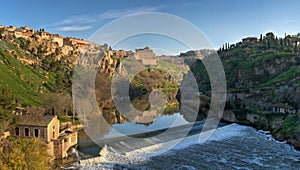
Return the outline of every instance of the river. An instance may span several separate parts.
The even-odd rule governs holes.
[[[101,149],[98,147],[89,147],[81,150],[80,153],[82,161],[66,166],[67,169],[296,169],[300,169],[300,152],[295,150],[291,145],[276,141],[262,131],[258,131],[251,127],[243,126],[236,124],[221,124],[214,132],[207,141],[203,143],[199,143],[199,135],[203,122],[198,122],[191,130],[187,137],[174,147],[174,142],[177,140],[172,137],[157,138],[154,134],[155,143],[145,143],[146,137],[144,141],[139,139],[136,144],[138,148],[126,149],[121,153],[114,150],[116,148],[120,149],[120,146],[130,146],[135,145],[131,139],[127,139],[120,142],[115,141],[108,145],[108,150],[106,154],[100,158],[95,155]],[[180,132],[184,128],[189,128],[188,123],[183,121],[179,128],[175,128],[174,132]],[[92,158],[86,159],[85,155],[93,155]],[[167,118],[172,120],[172,117]]]

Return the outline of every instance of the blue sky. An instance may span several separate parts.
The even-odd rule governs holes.
[[[120,17],[137,12],[161,12],[176,15],[189,21],[199,28],[211,41],[215,49],[227,42],[234,43],[248,36],[259,36],[260,32],[264,34],[271,31],[282,37],[286,31],[289,34],[296,34],[300,29],[300,18],[298,15],[299,11],[300,1],[259,0],[201,0],[197,1],[167,0],[162,1],[158,0],[144,1],[146,0],[116,1],[112,0],[108,1],[97,0],[85,2],[86,1],[67,1],[69,0],[51,1],[42,0],[36,1],[13,1],[4,2],[0,12],[0,24],[8,26],[13,25],[20,26],[27,25],[35,29],[43,28],[47,31],[60,34],[64,36],[69,36],[83,38],[87,39],[97,30],[106,24]],[[133,49],[137,45],[131,38],[130,42],[134,45],[118,45],[117,48]],[[139,40],[134,41],[140,43],[140,47],[148,44]],[[185,51],[184,47],[180,47],[174,52]],[[178,43],[173,43],[173,50]]]

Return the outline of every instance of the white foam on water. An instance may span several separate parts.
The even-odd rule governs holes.
[[[196,135],[189,136],[183,139],[182,140],[179,144],[174,147],[174,143],[175,144],[179,142],[177,141],[182,139],[178,139],[142,148],[129,152],[126,153],[126,155],[117,155],[113,153],[109,152],[109,148],[108,150],[110,157],[105,164],[105,166],[113,166],[114,164],[124,162],[122,163],[131,162],[137,162],[146,161],[150,154],[152,156],[157,154],[164,153],[168,154],[170,149],[177,150],[183,149],[185,148],[195,144],[199,144],[199,134],[198,134]],[[232,124],[216,129],[210,137],[206,142],[213,141],[219,141],[223,140],[228,139],[235,136],[242,136],[244,132],[242,131],[249,127],[241,126],[236,124]],[[97,158],[91,158],[80,162],[80,167],[84,169],[87,167],[99,167],[101,163],[102,167],[104,163],[100,161],[99,157],[95,157]],[[210,132],[203,132],[203,134],[208,133],[212,133]]]
[[[257,131],[253,128],[236,124],[232,124],[216,129],[205,143],[199,143],[199,134],[191,136],[185,138],[178,144],[174,147],[174,143],[179,142],[176,140],[170,141],[142,148],[129,152],[124,155],[117,155],[112,153],[108,153],[107,162],[103,163],[97,162],[97,158],[90,162],[88,161],[82,163],[81,167],[89,169],[97,168],[102,167],[108,167],[113,168],[114,165],[125,165],[129,167],[132,165],[141,165],[146,162],[152,159],[149,155],[153,156],[156,153],[160,153],[164,152],[162,155],[170,156],[176,153],[171,151],[179,150],[183,150],[188,147],[196,144],[201,146],[209,143],[213,141],[230,141],[236,138],[243,138],[247,141],[261,141],[260,145],[261,144],[268,146],[269,145],[275,146],[273,152],[281,148],[289,152],[299,152],[293,149],[292,150],[292,146],[282,143],[278,143],[271,139],[268,134],[261,131]],[[290,163],[299,161],[299,157],[296,156],[299,154],[285,155],[285,160],[289,162],[288,164],[284,165],[280,164],[274,165],[270,162],[264,166],[266,160],[271,160],[268,156],[269,154],[265,152],[262,152],[262,155],[257,154],[262,147],[258,147],[258,151],[252,148],[253,154],[245,153],[241,152],[238,147],[234,155],[240,159],[241,164],[229,158],[227,154],[226,158],[222,156],[218,158],[220,164],[231,164],[231,167],[237,169],[253,169],[250,167],[248,168],[247,165],[252,165],[256,167],[272,167],[277,169],[282,166],[287,167]],[[180,167],[187,169],[193,169],[194,167],[183,163]],[[202,132],[203,135],[210,134],[212,131]],[[247,146],[240,145],[244,147],[243,149],[247,150]],[[206,160],[209,162],[213,162],[213,160]],[[271,153],[270,155],[272,158],[273,156]],[[239,156],[237,155],[242,154]],[[244,162],[245,164],[241,163]]]
[[[151,155],[155,155],[155,153],[163,153],[171,149],[178,150],[183,149],[192,145],[199,144],[200,144],[199,139],[199,134],[195,135],[194,135],[186,137],[178,144],[174,147],[173,148],[174,144],[178,143],[179,142],[177,141],[182,139],[178,139],[146,147],[142,148],[126,153],[126,155],[130,156],[147,157],[151,154]],[[215,141],[219,141],[223,140],[228,139],[235,136],[241,136],[246,134],[242,131],[250,127],[236,125],[238,124],[231,124],[226,126],[216,129],[208,139],[206,142]],[[206,136],[206,134],[210,135],[211,131],[206,131],[208,132],[202,132],[202,135]]]

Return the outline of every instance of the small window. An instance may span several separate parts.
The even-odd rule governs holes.
[[[15,130],[15,135],[18,136],[19,136],[19,127],[16,127]]]
[[[29,136],[29,129],[27,128],[25,128],[25,136]]]
[[[53,139],[55,139],[55,132],[53,132]]]
[[[38,129],[34,129],[34,135],[35,137],[39,137],[39,130]]]

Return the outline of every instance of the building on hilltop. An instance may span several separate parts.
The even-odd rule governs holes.
[[[44,31],[44,29],[41,29],[34,34],[37,35],[42,39],[49,39],[50,41],[51,35],[49,32]]]
[[[136,49],[136,51],[133,55],[133,59],[140,61],[144,64],[147,65],[156,65],[158,63],[158,59],[153,51],[153,50],[148,47],[143,48],[145,49]]]
[[[21,37],[26,39],[31,37],[35,32],[34,30],[27,26],[22,26],[24,27],[17,28],[14,34],[16,38],[17,36],[17,38]]]
[[[13,38],[14,34],[15,34],[16,28],[15,26],[10,26],[8,27],[4,27],[0,28],[0,34],[1,32],[0,37],[3,38],[1,37],[9,38],[9,39]]]
[[[7,26],[7,31],[12,32],[16,31],[17,28],[14,26],[9,26],[8,28]]]
[[[259,40],[255,37],[249,37],[242,39],[242,43],[245,44],[256,44],[258,41]]]
[[[58,120],[57,116],[49,116],[34,114],[27,114],[25,115],[19,115],[20,120],[15,128],[11,131],[11,135],[15,137],[30,138],[39,138],[44,141],[47,145],[49,154],[55,159],[61,159],[67,157],[67,152],[69,148],[77,144],[77,133],[75,132],[65,130],[60,132],[59,120]]]

